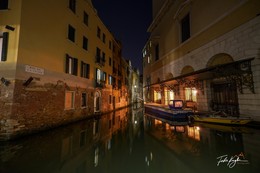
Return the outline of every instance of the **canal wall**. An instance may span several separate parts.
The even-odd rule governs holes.
[[[10,140],[18,137],[53,128],[70,123],[84,119],[97,116],[118,110],[129,106],[130,104],[123,99],[113,107],[109,100],[110,91],[107,89],[102,90],[93,88],[85,88],[70,86],[64,82],[60,81],[53,83],[42,83],[37,81],[37,79],[31,82],[29,86],[24,86],[25,81],[16,79],[17,80],[10,80],[9,86],[1,85],[0,88],[1,93],[0,102],[0,141]],[[68,90],[75,93],[73,109],[64,109],[65,101],[65,94]],[[100,111],[96,112],[94,102],[96,89],[101,93]],[[82,108],[82,93],[87,93],[87,105]]]

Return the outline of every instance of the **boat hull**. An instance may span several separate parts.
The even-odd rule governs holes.
[[[191,116],[192,112],[190,111],[183,110],[179,110],[173,111],[174,110],[169,110],[162,108],[155,107],[145,106],[145,113],[148,114],[153,115],[157,117],[166,119],[172,121],[188,121],[190,116]]]
[[[234,125],[244,125],[252,121],[250,118],[243,118],[229,117],[231,118],[225,117],[203,117],[199,116],[195,115],[197,116],[193,116],[194,121],[198,122],[213,123],[219,124]]]

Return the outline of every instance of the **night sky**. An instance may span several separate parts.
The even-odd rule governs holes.
[[[92,0],[93,5],[96,9],[99,16],[108,29],[113,33],[116,38],[122,42],[123,49],[122,52],[124,59],[130,59],[132,63],[132,66],[139,69],[142,74],[142,50],[146,42],[149,37],[149,33],[146,32],[152,20],[152,0]]]

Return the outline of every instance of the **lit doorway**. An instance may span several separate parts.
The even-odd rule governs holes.
[[[94,103],[94,112],[100,112],[101,98],[101,93],[98,91],[95,92]]]

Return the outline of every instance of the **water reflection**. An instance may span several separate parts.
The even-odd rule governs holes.
[[[168,172],[217,172],[259,172],[260,157],[258,157],[260,140],[260,131],[251,129],[231,127],[200,124],[189,125],[184,123],[175,124],[163,121],[143,114],[143,109],[136,106],[132,108],[125,109],[105,115],[101,117],[87,120],[64,127],[22,139],[5,143],[0,143],[0,172],[7,173],[36,173],[77,173],[96,172],[101,173],[105,172],[110,173],[134,172],[138,173],[149,172],[161,173]],[[230,159],[230,157],[242,153],[245,160],[249,160],[249,164],[237,164],[231,168],[228,167],[227,162],[219,163],[217,158],[224,155]]]
[[[153,118],[155,117],[145,116],[146,121],[146,132],[158,140],[160,144],[164,145],[172,154],[166,159],[164,158],[164,154],[158,153],[163,158],[159,159],[164,161],[161,164],[169,170],[176,172],[250,172],[260,172],[260,158],[258,154],[260,150],[259,146],[260,142],[260,131],[242,127],[232,127],[217,125],[198,124],[188,125],[172,124]],[[166,161],[172,162],[170,164]],[[240,160],[237,160],[238,156]]]

